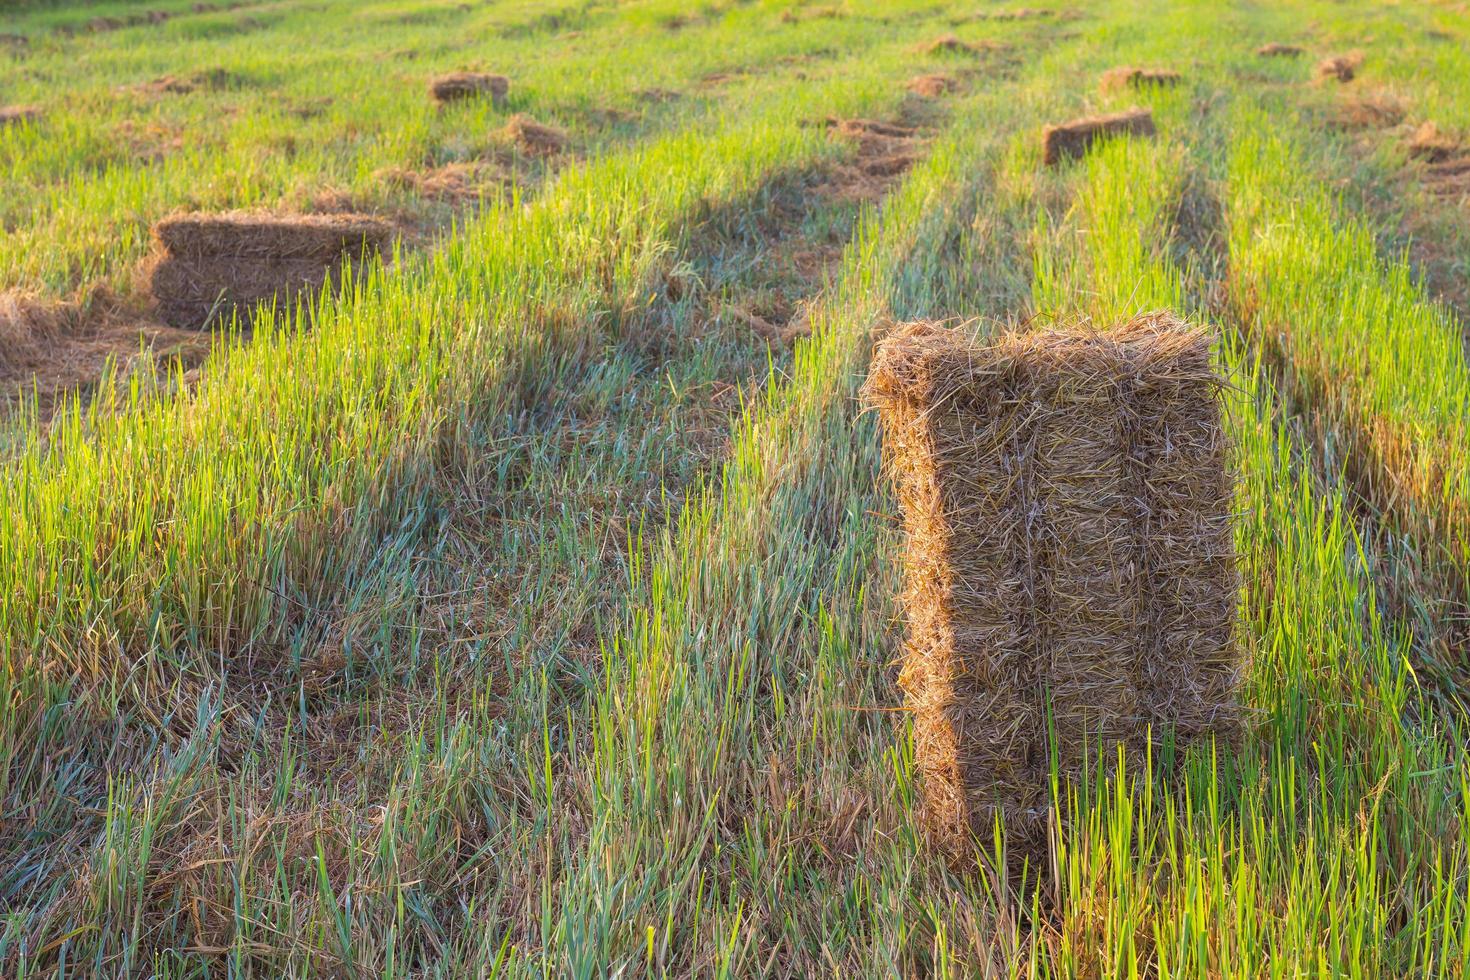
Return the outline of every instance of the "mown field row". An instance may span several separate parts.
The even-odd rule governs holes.
[[[1457,976],[1468,958],[1466,777],[1455,626],[1464,583],[1461,321],[1411,274],[1383,188],[1405,167],[1393,135],[1346,133],[1326,124],[1351,90],[1305,85],[1311,62],[1261,62],[1252,49],[1315,17],[1314,47],[1367,47],[1358,86],[1385,85],[1451,130],[1468,105],[1442,81],[1457,56],[1431,34],[1470,27],[1448,7],[1225,9],[1096,2],[1072,17],[969,21],[945,8],[880,21],[867,10],[811,19],[864,40],[825,74],[755,84],[722,106],[592,149],[514,204],[492,203],[443,242],[326,300],[309,333],[276,322],[218,349],[192,392],[134,386],[21,438],[6,475],[14,507],[0,525],[2,676],[4,973],[531,975]],[[856,396],[875,337],[906,318],[946,318],[981,336],[1034,322],[1109,321],[1158,307],[1175,309],[1217,332],[1238,486],[1248,737],[1241,746],[1161,754],[1136,773],[1103,758],[1085,785],[1055,789],[1064,829],[1053,860],[1021,889],[945,866],[924,839],[910,739],[896,703],[898,509],[879,473],[879,436]],[[668,29],[672,8],[642,4],[582,10],[587,50],[617,23],[647,21],[648,58],[683,86],[778,9],[743,5]],[[1108,142],[1072,166],[1040,167],[1040,123],[1137,101],[1153,107],[1159,137]],[[1121,63],[1166,63],[1187,73],[1176,89],[1096,96],[1096,76]],[[914,54],[938,27],[1030,43],[1026,57]],[[906,137],[829,134],[825,118],[881,118],[915,127]],[[961,90],[934,100],[905,94],[906,79],[933,68],[955,74]],[[1389,62],[1394,45],[1435,54]]]

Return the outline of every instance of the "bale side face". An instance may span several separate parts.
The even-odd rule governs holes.
[[[154,229],[157,248],[145,274],[158,316],[168,325],[182,329],[203,328],[238,311],[247,326],[256,307],[262,303],[288,307],[329,285],[336,289],[344,262],[355,264],[384,251],[391,241],[392,229],[386,222],[360,216],[316,216],[286,217],[245,213],[213,215],[177,215],[159,222]]]
[[[1079,158],[1096,142],[1105,138],[1122,135],[1153,136],[1156,131],[1150,110],[1136,108],[1116,114],[1078,119],[1059,125],[1048,126],[1043,133],[1043,162],[1047,165],[1054,165],[1065,159]]]
[[[1214,735],[1229,741],[1238,734],[1240,717],[1234,695],[1241,669],[1233,633],[1238,584],[1230,512],[1234,489],[1229,473],[1229,450],[1217,395],[1220,385],[1203,335],[1184,329],[1171,316],[1136,319],[1118,335],[1128,355],[1131,391],[1121,406],[1125,433],[1142,493],[1136,499],[1135,533],[1138,540],[1145,648],[1137,684],[1149,708],[1146,720],[1159,732],[1170,727],[1183,742]]]
[[[1050,717],[1061,772],[1070,775],[1098,751],[1142,752],[1150,725],[1158,738],[1171,726],[1182,740],[1234,729],[1233,690],[1238,670],[1232,638],[1236,592],[1228,511],[1231,495],[1214,378],[1204,338],[1168,317],[1151,317],[1106,334],[1041,334],[1006,338],[993,346],[975,347],[952,331],[920,323],[901,330],[880,347],[865,391],[882,419],[886,465],[894,478],[907,529],[904,602],[910,628],[900,681],[914,718],[915,756],[924,778],[927,817],[942,847],[961,861],[970,854],[971,834],[988,843],[996,814],[1005,816],[1010,854],[1037,862],[1046,856]]]
[[[1031,486],[1020,479],[1015,464],[1026,452],[1025,432],[989,424],[1004,417],[1004,407],[1024,395],[1025,382],[1001,362],[992,365],[990,385],[956,386],[953,364],[967,354],[957,335],[918,324],[885,343],[868,381],[867,396],[881,411],[887,465],[892,471],[907,530],[903,602],[908,616],[908,647],[899,680],[912,713],[916,763],[924,774],[925,812],[932,832],[945,850],[957,857],[965,853],[972,828],[980,834],[1002,814],[1011,842],[1032,851],[1045,840],[1045,720],[1039,700],[1029,696],[1040,678],[1032,597],[1036,585],[1023,538]],[[956,440],[973,426],[978,451],[957,451]],[[965,484],[989,488],[983,495],[963,491]]]
[[[200,259],[285,260],[332,261],[349,252],[379,252],[386,248],[392,238],[392,226],[383,220],[357,215],[277,215],[248,212],[231,212],[218,214],[179,214],[162,219],[153,228],[154,238],[171,256]]]

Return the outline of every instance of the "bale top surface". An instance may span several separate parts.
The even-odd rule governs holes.
[[[152,229],[156,240],[171,254],[177,256],[263,258],[288,259],[296,258],[329,260],[344,253],[362,250],[376,252],[385,249],[393,234],[392,225],[380,219],[361,215],[283,215],[258,212],[239,211],[222,213],[184,213],[163,218]]]

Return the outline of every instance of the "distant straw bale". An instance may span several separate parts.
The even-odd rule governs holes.
[[[188,94],[200,89],[219,91],[246,86],[247,82],[245,77],[222,68],[197,71],[185,76],[166,74],[150,81],[122,87],[119,91],[130,91],[157,96],[169,94],[177,95]]]
[[[1183,78],[1179,72],[1166,69],[1152,69],[1130,66],[1122,66],[1105,71],[1101,79],[1101,87],[1103,91],[1117,91],[1125,88],[1142,89],[1153,87],[1171,87],[1178,84]]]
[[[1289,44],[1272,42],[1263,45],[1256,50],[1256,55],[1264,57],[1298,57],[1304,53],[1304,49],[1300,46]]]
[[[180,328],[200,328],[237,310],[247,325],[256,306],[262,303],[288,306],[339,280],[343,262],[355,263],[384,251],[391,239],[392,227],[379,219],[355,215],[286,216],[246,212],[219,214],[183,214],[164,219],[152,229],[157,247],[144,273],[158,314],[167,325]]]
[[[1043,131],[1043,157],[1045,165],[1053,165],[1064,159],[1082,156],[1096,141],[1109,137],[1124,135],[1153,136],[1156,131],[1150,110],[1134,108],[1117,114],[1082,118],[1062,124],[1049,126]]]
[[[946,54],[970,54],[975,52],[975,47],[954,35],[950,34],[939,37],[927,43],[923,48],[924,53],[931,55]]]
[[[1008,21],[1026,20],[1047,18],[1055,16],[1055,11],[1042,8],[1022,8],[989,12],[975,15],[975,19],[985,20]]]
[[[1443,133],[1433,121],[1425,121],[1415,131],[1408,142],[1408,152],[1411,157],[1433,164],[1447,161],[1462,155],[1466,151],[1460,142]]]
[[[15,105],[0,107],[0,127],[18,124],[38,122],[43,114],[40,107],[32,105]]]
[[[1208,340],[1168,314],[1150,314],[1105,332],[1047,332],[1008,336],[989,346],[976,346],[956,331],[923,322],[902,327],[879,346],[864,392],[881,417],[886,468],[894,480],[906,527],[905,590],[909,638],[899,681],[913,715],[916,762],[923,774],[926,817],[941,847],[958,861],[971,857],[971,835],[988,842],[996,815],[1004,815],[1010,854],[1037,864],[1048,845],[1049,711],[1061,773],[1074,777],[1088,757],[1122,748],[1136,756],[1171,728],[1183,743],[1215,733],[1227,738],[1239,730],[1234,691],[1240,668],[1232,632],[1237,586],[1229,512],[1233,492]]]
[[[468,72],[456,72],[437,77],[430,82],[430,95],[440,104],[489,96],[496,107],[504,105],[509,89],[509,79],[498,75]]]
[[[566,143],[566,136],[561,130],[539,123],[525,114],[516,114],[506,124],[502,131],[503,138],[527,153],[537,156],[549,156],[562,152]]]

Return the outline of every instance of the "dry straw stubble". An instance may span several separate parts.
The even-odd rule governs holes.
[[[1232,735],[1238,726],[1233,694],[1240,667],[1233,638],[1236,581],[1228,507],[1232,496],[1215,378],[1205,337],[1166,314],[1154,314],[1107,331],[1048,332],[1011,336],[979,347],[955,331],[924,322],[903,327],[881,345],[864,391],[882,419],[886,467],[894,479],[906,526],[904,603],[910,632],[900,682],[914,717],[915,759],[923,775],[927,819],[941,847],[960,862],[972,855],[972,836],[987,842],[997,815],[1004,818],[1014,874],[1024,857],[1035,863],[1046,855],[1052,737],[1061,773],[1074,776],[1089,757],[1122,746],[1134,756],[1169,729],[1184,743],[1211,733]]]

